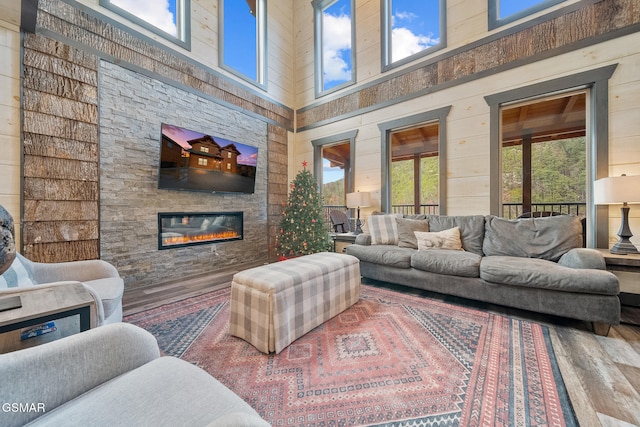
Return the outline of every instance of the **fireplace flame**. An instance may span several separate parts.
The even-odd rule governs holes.
[[[230,230],[229,231],[225,231],[213,233],[205,233],[187,236],[186,235],[180,236],[172,236],[163,238],[163,246],[168,246],[186,244],[197,242],[210,241],[223,240],[236,238],[240,236],[238,232]]]

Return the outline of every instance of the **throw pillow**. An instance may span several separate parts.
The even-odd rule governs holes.
[[[398,233],[398,247],[406,247],[416,249],[418,248],[418,243],[414,231],[424,232],[429,232],[429,223],[425,220],[420,220],[400,218],[396,218],[396,221]]]
[[[16,257],[11,265],[0,277],[0,289],[23,287],[32,286],[36,285],[30,275],[18,257]]]
[[[460,230],[458,226],[453,228],[437,232],[420,232],[418,231],[414,232],[416,236],[419,250],[438,249],[462,250],[462,245],[460,237]]]
[[[395,220],[398,216],[396,215],[372,215],[368,217],[367,223],[368,225],[368,230],[371,236],[371,245],[398,245],[398,235],[397,224]]]

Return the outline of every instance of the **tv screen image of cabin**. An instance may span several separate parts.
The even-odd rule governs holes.
[[[253,193],[255,186],[256,168],[258,155],[258,148],[234,141],[169,124],[162,124],[161,131],[161,143],[158,188],[163,189],[210,192],[243,193]]]

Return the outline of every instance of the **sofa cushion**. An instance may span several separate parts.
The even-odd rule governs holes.
[[[462,245],[460,237],[460,230],[458,226],[450,229],[437,232],[422,232],[416,231],[415,233],[418,243],[418,248],[420,251],[436,249],[462,250]]]
[[[457,216],[449,216],[425,215],[429,225],[430,231],[441,231],[456,227],[460,227],[460,235],[463,249],[482,256],[483,254],[483,240],[485,232],[485,217],[481,215]]]
[[[30,274],[21,261],[19,257],[16,257],[9,268],[0,276],[0,289],[34,286],[36,284]]]
[[[414,233],[415,231],[424,232],[429,232],[429,225],[428,221],[402,218],[396,218],[398,234],[398,246],[418,249],[418,244],[416,236]]]
[[[486,281],[501,284],[571,292],[596,294],[615,295],[619,294],[619,286],[617,278],[612,273],[601,270],[590,270],[576,269],[563,266],[551,261],[540,259],[504,256],[485,256],[480,263],[480,277]]]
[[[482,256],[466,251],[456,251],[444,249],[432,249],[425,251],[419,251],[414,253],[411,257],[411,267],[421,270],[440,274],[470,277],[479,277],[479,267]]]
[[[571,249],[582,247],[582,226],[579,218],[575,216],[565,215],[556,216],[513,220],[492,216],[487,217],[485,223],[485,236],[483,246],[484,254],[490,256],[512,256],[530,258],[538,258],[547,260],[556,261],[565,253]]]
[[[369,246],[355,245],[348,245],[346,249],[347,254],[355,256],[361,261],[384,265],[391,267],[403,268],[408,269],[411,265],[411,258],[412,254],[417,253],[415,249],[399,247],[395,245],[373,245]]]
[[[233,425],[244,426],[269,426],[266,422],[243,400],[214,378],[201,369],[185,361],[171,357],[161,357],[113,379],[46,413],[35,420],[31,425],[81,425],[148,426],[171,425],[206,425],[222,420],[221,426],[227,421],[233,420]]]
[[[387,215],[370,215],[367,221],[367,226],[368,230],[371,235],[371,245],[398,245],[398,233],[396,219],[399,215],[392,214]]]

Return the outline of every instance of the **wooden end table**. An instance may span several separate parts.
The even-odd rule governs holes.
[[[21,307],[0,312],[0,354],[37,345],[90,329],[96,325],[95,313],[96,311],[94,298],[84,287],[81,283],[70,283],[68,284],[38,288],[38,286],[23,288],[16,292],[0,294],[0,298],[7,298],[13,296],[20,296]],[[21,340],[21,332],[31,327],[55,320],[57,331],[35,337]]]
[[[640,254],[619,255],[610,253],[609,249],[596,249],[601,252],[605,259],[607,270],[615,274],[618,278],[620,285],[620,297],[621,304],[633,306],[640,306]]]

